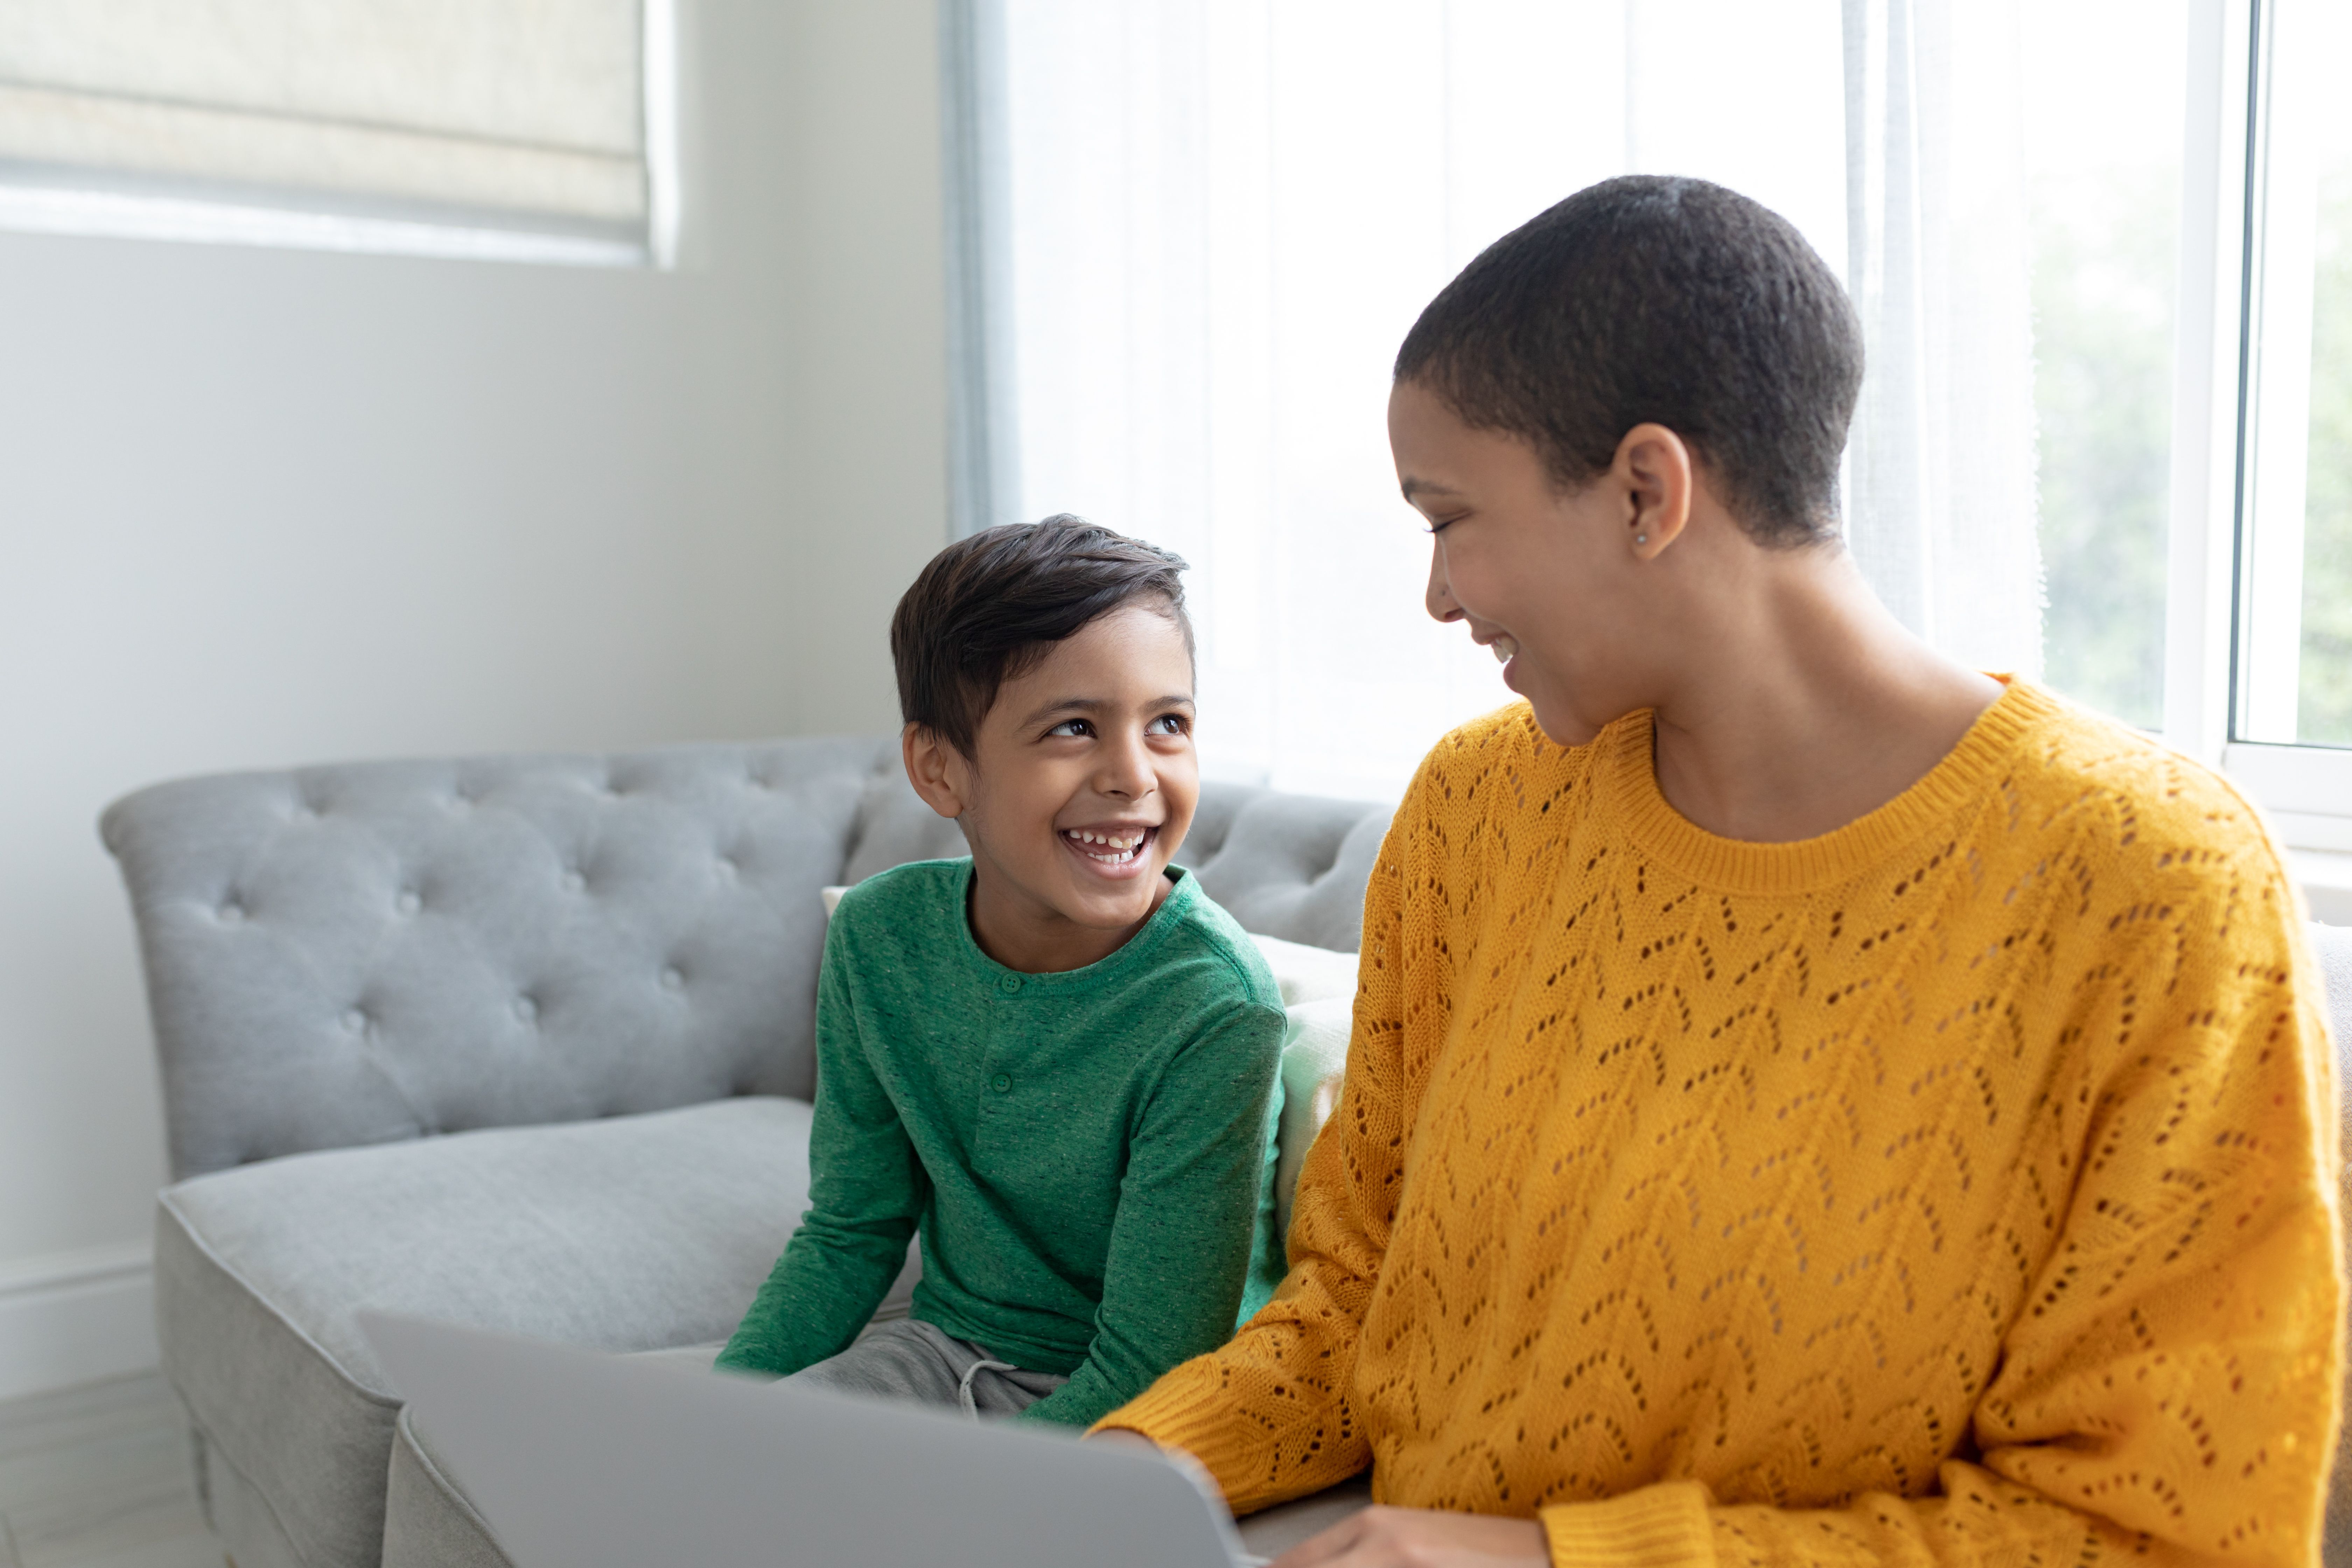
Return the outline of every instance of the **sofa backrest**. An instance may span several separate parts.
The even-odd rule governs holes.
[[[525,756],[362,763],[187,779],[150,787],[116,803],[100,822],[133,901],[162,1072],[173,1170],[180,1177],[278,1155],[491,1126],[582,1120],[753,1093],[812,1092],[814,976],[824,925],[818,889],[914,858],[963,853],[958,830],[923,807],[905,784],[894,737],[853,737],[676,748],[616,756]],[[1211,784],[1181,858],[1251,930],[1321,945],[1354,947],[1363,890],[1388,809]]]

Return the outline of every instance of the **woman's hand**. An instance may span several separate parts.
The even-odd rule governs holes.
[[[1309,1539],[1276,1559],[1271,1568],[1549,1568],[1550,1560],[1544,1531],[1538,1521],[1430,1510],[1374,1505]]]
[[[1293,1548],[1273,1563],[1269,1568],[1549,1568],[1550,1559],[1545,1532],[1538,1521],[1432,1510],[1372,1505]],[[1139,1433],[1129,1429],[1108,1428],[1089,1435],[1087,1441],[1154,1453],[1168,1452]]]

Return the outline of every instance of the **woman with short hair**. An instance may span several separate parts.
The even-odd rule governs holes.
[[[1863,366],[1856,319],[1832,275],[1784,220],[1718,186],[1645,176],[1588,188],[1496,244],[1428,306],[1400,353],[1389,422],[1401,484],[1433,533],[1428,609],[1495,649],[1525,700],[1446,736],[1414,778],[1370,879],[1346,1088],[1300,1178],[1285,1285],[1228,1346],[1178,1367],[1103,1424],[1194,1455],[1243,1512],[1370,1472],[1377,1506],[1287,1554],[1281,1563],[2082,1563],[2115,1553],[2173,1562],[2313,1563],[2342,1375],[2332,1071],[2295,891],[2253,810],[2207,769],[2032,685],[1960,668],[1903,629],[1867,590],[1838,535],[1836,471]]]

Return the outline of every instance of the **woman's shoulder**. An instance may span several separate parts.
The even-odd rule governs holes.
[[[1565,746],[1546,736],[1527,700],[1521,699],[1458,726],[1443,737],[1422,760],[1399,812],[1478,816],[1549,816],[1591,772],[1597,758],[1610,750],[1625,726],[1647,723],[1646,710],[1616,721],[1588,745]]]
[[[1460,724],[1444,735],[1427,756],[1430,763],[1453,758],[1508,754],[1532,756],[1545,750],[1567,752],[1545,736],[1527,699],[1518,699]]]
[[[2188,847],[2267,855],[2273,846],[2260,814],[2233,783],[2200,762],[2169,747],[2158,739],[2040,689],[2028,688],[2032,721],[2022,728],[2007,782],[2020,826],[2086,816],[2120,847],[2146,845],[2161,857]]]
[[[2020,735],[1980,847],[1997,856],[2002,840],[2037,864],[2063,861],[2091,903],[2105,904],[2158,896],[2167,902],[2196,889],[2234,905],[2251,894],[2290,907],[2292,877],[2262,814],[2231,780],[2158,740],[2045,691],[2029,689],[2033,718]]]

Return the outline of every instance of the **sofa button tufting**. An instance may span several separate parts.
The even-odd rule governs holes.
[[[366,1014],[359,1007],[352,1007],[343,1012],[340,1021],[343,1028],[353,1034],[362,1034],[366,1031],[368,1021]]]
[[[565,872],[562,879],[562,884],[565,890],[572,892],[581,892],[586,889],[586,878],[579,871],[575,869]]]
[[[660,973],[660,983],[664,988],[673,991],[680,990],[684,984],[684,977],[682,972],[676,967],[666,967]]]
[[[403,890],[395,900],[395,910],[403,916],[414,916],[421,910],[421,897],[415,890]]]
[[[226,924],[238,924],[246,919],[247,911],[240,902],[231,900],[221,904],[216,911],[218,920]]]
[[[539,1016],[538,1004],[528,995],[518,997],[512,1005],[513,1015],[519,1022],[528,1025],[535,1023]]]

